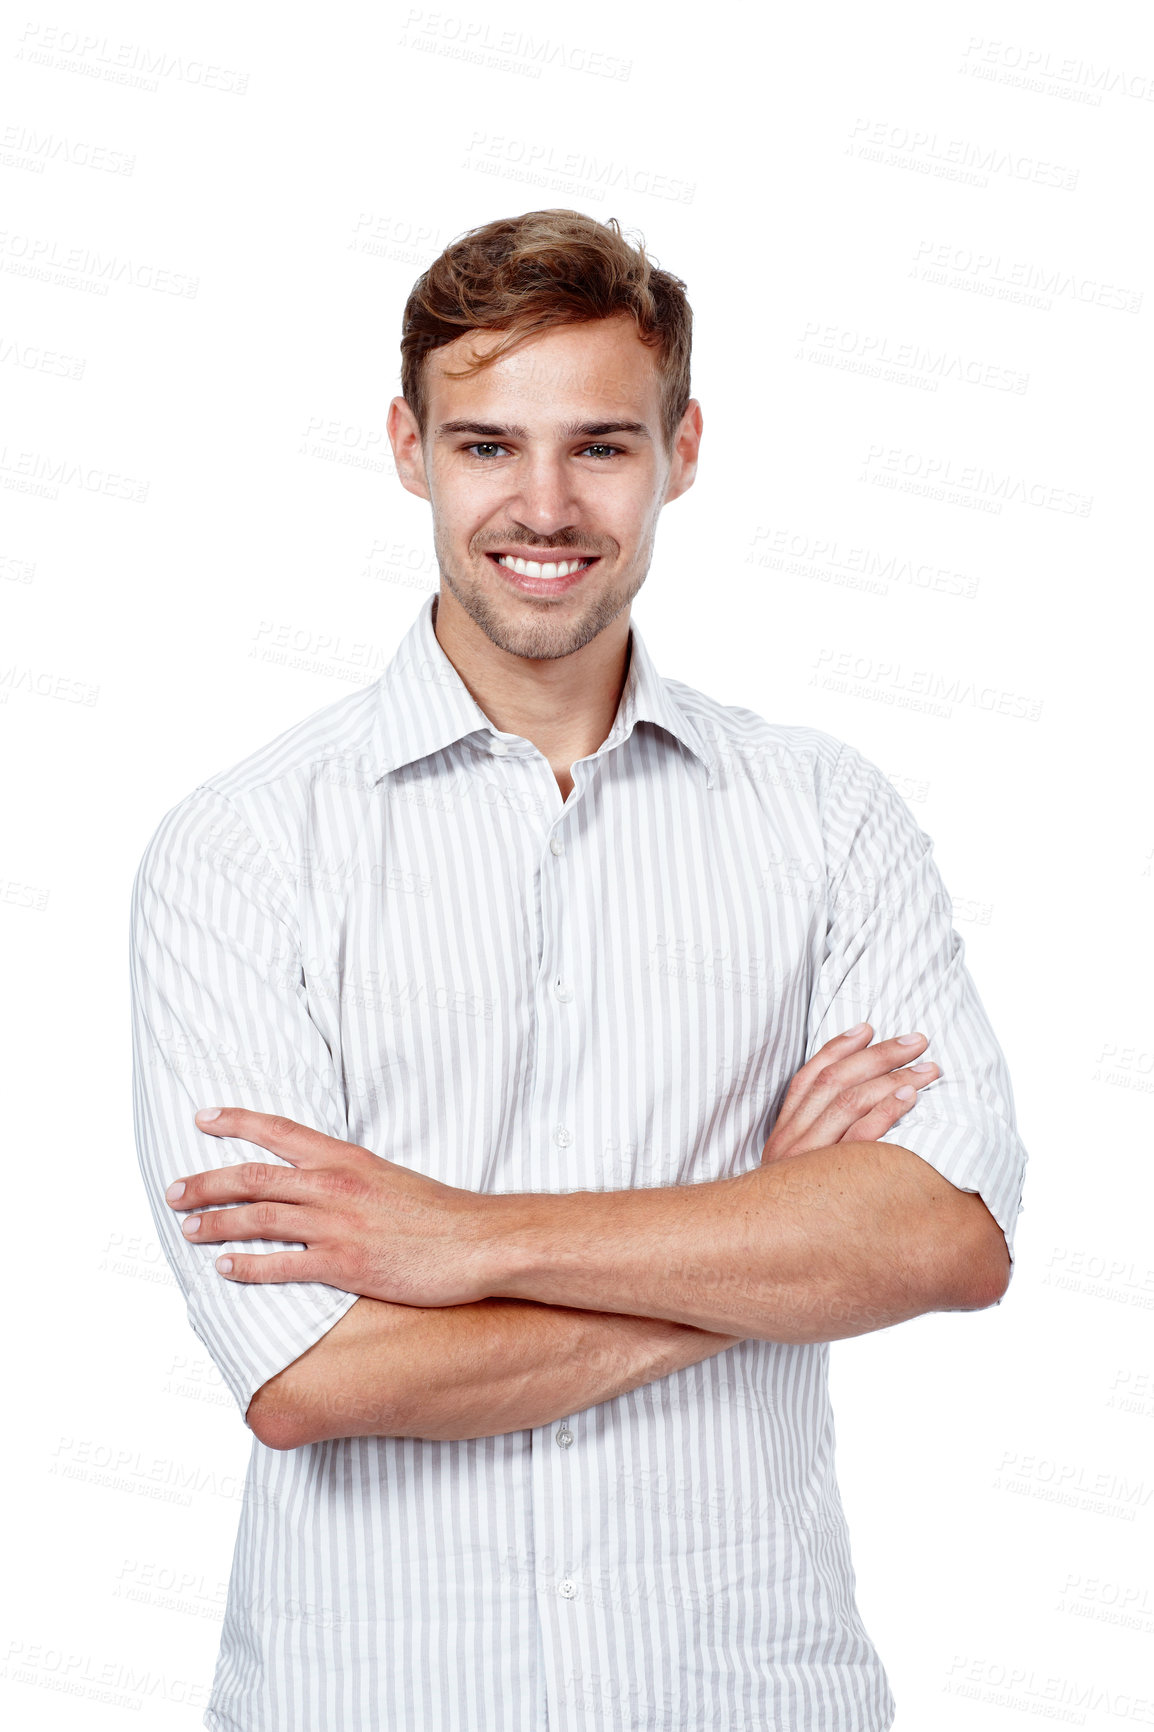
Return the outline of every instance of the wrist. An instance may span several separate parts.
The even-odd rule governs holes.
[[[480,1200],[478,1260],[480,1275],[486,1297],[536,1300],[539,1296],[534,1290],[534,1276],[549,1264],[546,1239],[548,1221],[564,1198],[535,1193],[486,1194]]]

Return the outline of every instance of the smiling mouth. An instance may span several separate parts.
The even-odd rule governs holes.
[[[486,556],[503,568],[518,575],[542,581],[550,581],[575,574],[590,567],[599,556],[579,556],[557,561],[536,561],[509,554],[490,553]]]

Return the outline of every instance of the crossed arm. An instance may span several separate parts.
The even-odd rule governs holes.
[[[245,1164],[197,1174],[169,1190],[169,1203],[183,1213],[217,1203],[240,1205],[215,1214],[189,1214],[184,1234],[199,1243],[265,1238],[307,1245],[307,1250],[228,1258],[220,1277],[245,1281],[322,1280],[361,1297],[319,1342],[255,1393],[246,1418],[269,1447],[290,1448],[332,1437],[384,1434],[442,1438],[485,1436],[550,1422],[702,1360],[748,1337],[794,1342],[838,1339],[883,1328],[931,1310],[982,1308],[1005,1292],[1010,1260],[1002,1233],[977,1194],[959,1191],[912,1151],[874,1140],[894,1125],[938,1067],[898,1071],[925,1037],[879,1043],[864,1026],[825,1045],[794,1078],[758,1168],[730,1180],[631,1191],[481,1196],[446,1185],[307,1128],[243,1109],[225,1109],[200,1128],[258,1143],[293,1165]]]

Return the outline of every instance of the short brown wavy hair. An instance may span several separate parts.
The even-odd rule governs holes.
[[[644,244],[626,241],[615,217],[604,223],[571,209],[546,209],[484,224],[455,239],[416,281],[403,312],[401,347],[401,391],[425,438],[428,403],[423,388],[423,364],[429,353],[471,330],[505,331],[508,336],[476,364],[448,373],[448,377],[468,377],[549,327],[587,322],[627,312],[634,318],[640,340],[657,351],[663,434],[668,453],[691,396],[690,371],[692,316],[683,280],[661,269],[645,253]]]

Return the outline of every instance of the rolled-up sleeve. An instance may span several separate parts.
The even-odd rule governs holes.
[[[139,1163],[161,1245],[184,1296],[190,1321],[245,1415],[254,1392],[319,1340],[355,1302],[356,1296],[319,1282],[248,1284],[231,1281],[216,1270],[215,1258],[230,1250],[260,1255],[301,1247],[267,1240],[194,1245],[182,1236],[182,1215],[165,1202],[165,1190],[177,1177],[252,1160],[285,1166],[292,1164],[250,1143],[207,1135],[193,1123],[196,1109],[217,1104],[277,1113],[345,1140],[348,1133],[343,1089],[326,1042],[307,1011],[290,883],[229,799],[203,786],[165,816],[144,853],[133,886],[130,923],[130,969],[135,1133]]]
[[[953,927],[953,906],[933,857],[931,841],[883,773],[853,747],[843,745],[823,805],[829,912],[825,951],[810,1009],[806,1059],[831,1037],[862,1020],[871,1023],[875,1040],[921,1030],[929,1039],[924,1056],[938,1064],[941,1075],[920,1091],[911,1109],[879,1140],[911,1149],[960,1190],[977,1192],[1004,1233],[1013,1271],[1015,1233],[1028,1157],[1017,1131],[1013,1093],[1007,1065],[965,961],[965,942]]]

